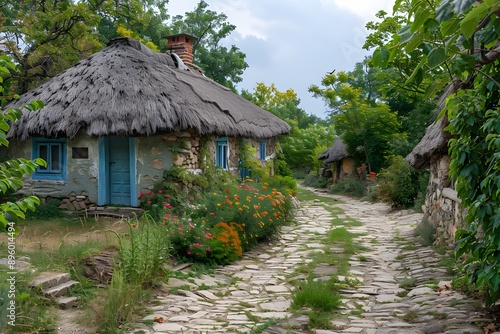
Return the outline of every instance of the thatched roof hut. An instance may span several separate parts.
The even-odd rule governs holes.
[[[323,163],[330,163],[340,161],[346,157],[348,156],[346,146],[342,139],[338,138],[339,139],[336,139],[333,145],[318,156],[319,161],[320,160],[324,160]]]
[[[194,129],[201,135],[210,134],[225,136],[256,138],[269,138],[288,133],[290,128],[285,122],[213,81],[178,64],[182,64],[177,56],[153,52],[138,41],[128,38],[120,38],[112,41],[101,51],[80,62],[33,90],[23,95],[8,107],[18,107],[27,102],[41,99],[46,105],[36,112],[25,112],[23,117],[10,128],[9,137],[23,140],[31,136],[37,136],[50,138],[61,137],[74,138],[79,132],[91,136],[117,135],[122,136],[141,136]]]
[[[418,169],[428,168],[431,161],[431,157],[435,155],[440,156],[446,155],[448,142],[451,136],[448,132],[444,130],[448,123],[448,118],[446,114],[445,115],[427,127],[424,136],[414,148],[405,158],[405,159],[409,164]],[[461,80],[455,79],[448,85],[437,102],[437,112],[441,113],[445,106],[447,98],[458,90],[462,84]]]
[[[407,155],[405,159],[409,164],[418,169],[428,168],[432,157],[430,156],[436,155],[441,156],[447,154],[447,145],[451,135],[443,129],[448,125],[448,118],[445,116],[427,127],[424,137],[421,140],[414,148],[411,153]]]

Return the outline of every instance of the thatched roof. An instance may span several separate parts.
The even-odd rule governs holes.
[[[409,164],[418,169],[420,169],[428,167],[430,162],[431,156],[436,155],[442,155],[447,153],[447,144],[450,138],[450,134],[444,130],[448,123],[448,118],[445,116],[427,127],[425,135],[412,151],[411,153],[407,155],[405,159]]]
[[[342,139],[338,138],[339,139],[336,139],[333,145],[318,156],[319,161],[320,160],[324,160],[323,163],[330,163],[342,160],[343,159],[348,156],[346,146]]]
[[[148,135],[195,129],[202,135],[209,134],[255,138],[267,138],[289,133],[289,127],[285,122],[213,81],[182,66],[175,66],[179,61],[178,57],[154,52],[139,42],[129,38],[121,38],[112,41],[101,51],[82,61],[31,91],[23,95],[7,107],[18,107],[27,102],[41,99],[45,104],[44,108],[35,112],[26,112],[20,121],[13,123],[8,137],[24,139],[30,136],[57,137],[75,137],[80,131],[90,136],[121,135],[127,136]]]
[[[447,145],[451,135],[443,129],[448,125],[448,117],[445,115],[427,127],[424,135],[420,142],[415,146],[411,153],[406,156],[405,159],[409,164],[418,169],[429,167],[431,156],[447,154]],[[441,112],[445,108],[446,100],[450,95],[455,93],[461,86],[462,82],[455,78],[445,89],[443,93],[440,97],[437,103],[437,112]]]
[[[419,169],[429,167],[431,156],[435,155],[440,156],[447,154],[448,150],[447,144],[452,135],[443,129],[448,125],[448,119],[446,115],[427,127],[425,135],[409,155],[404,158],[412,166]],[[437,112],[441,113],[445,106],[447,98],[462,88],[471,86],[472,81],[467,82],[463,82],[456,77],[445,89],[437,104]],[[491,49],[476,60],[476,66],[479,67],[493,62],[500,59],[500,42],[497,42]]]

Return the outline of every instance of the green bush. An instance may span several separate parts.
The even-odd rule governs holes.
[[[325,188],[327,185],[327,180],[323,177],[319,175],[315,174],[308,174],[305,178],[303,182],[304,185],[309,187],[318,188]]]
[[[292,170],[288,165],[285,160],[279,159],[275,159],[274,162],[274,169],[275,175],[277,175],[287,177],[293,177],[294,175],[293,171]]]
[[[65,214],[59,207],[61,201],[58,199],[52,199],[43,204],[37,205],[36,210],[32,211],[28,210],[25,215],[26,219],[35,220],[45,220],[64,217]]]
[[[378,180],[376,190],[378,196],[381,200],[390,204],[396,208],[407,208],[413,206],[417,197],[420,188],[418,172],[412,167],[400,156],[396,156],[391,159],[391,163],[387,169],[383,169],[378,175]]]
[[[367,195],[367,181],[360,179],[354,176],[350,176],[342,178],[337,182],[333,184],[330,189],[330,192],[334,194],[341,194],[358,198],[361,198]]]

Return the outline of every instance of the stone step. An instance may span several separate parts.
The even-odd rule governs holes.
[[[44,272],[37,277],[30,283],[30,287],[36,287],[45,290],[50,289],[56,286],[70,281],[71,277],[69,273],[49,272]]]
[[[43,294],[49,295],[53,297],[59,297],[65,295],[70,287],[80,283],[79,282],[71,280],[64,283],[58,285],[47,290],[43,290]]]
[[[60,308],[65,310],[73,307],[77,305],[76,304],[78,299],[78,297],[60,297],[56,299],[56,301]]]

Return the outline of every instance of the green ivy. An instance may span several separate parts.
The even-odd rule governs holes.
[[[500,4],[499,0],[395,0],[394,10],[400,18],[402,11],[407,19],[403,28],[373,53],[374,66],[397,69],[398,62],[409,57],[419,59],[410,76],[402,76],[406,85],[420,85],[426,77],[433,80],[425,89],[427,98],[443,95],[448,100],[441,116],[447,113],[449,125],[446,129],[453,135],[449,143],[450,163],[450,175],[455,183],[457,192],[467,213],[466,218],[467,228],[457,231],[457,258],[464,256],[466,260],[465,267],[470,282],[486,293],[486,305],[491,305],[500,298],[500,117],[499,113],[500,95],[500,19],[499,14]]]

